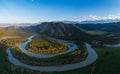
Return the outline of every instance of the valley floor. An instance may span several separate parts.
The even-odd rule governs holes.
[[[37,72],[29,70],[24,69],[16,66],[14,66],[10,63],[9,62],[7,59],[7,57],[5,53],[5,51],[1,45],[0,48],[1,50],[0,55],[0,61],[1,59],[0,66],[0,70],[1,74],[12,74],[10,73],[14,74],[12,73],[17,74],[120,74],[120,61],[119,63],[120,59],[119,60],[120,56],[120,49],[119,47],[117,48],[108,47],[104,48],[95,48],[96,52],[97,52],[99,57],[97,61],[94,63],[86,67],[82,68],[69,71],[59,72],[48,72],[50,73],[46,72]]]
[[[34,71],[22,68],[23,67],[15,66],[9,62],[6,52],[7,47],[5,45],[1,44],[0,45],[0,74],[120,74],[120,47],[108,47],[94,48],[95,50],[98,54],[99,58],[98,57],[97,61],[90,65],[89,66],[77,69],[68,71],[56,72],[42,72]]]
[[[78,63],[65,65],[55,66],[34,66],[25,64],[21,62],[17,59],[13,57],[12,52],[11,54],[10,49],[7,49],[8,58],[12,64],[13,63],[15,65],[19,65],[19,66],[34,70],[39,71],[49,71],[47,72],[51,71],[49,72],[54,71],[59,71],[72,70],[77,68],[81,68],[87,66],[92,63],[95,62],[98,57],[95,51],[94,52],[94,48],[93,50],[89,44],[86,44],[86,46],[88,53],[88,57],[84,60],[83,61]]]

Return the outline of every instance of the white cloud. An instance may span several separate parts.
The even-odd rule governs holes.
[[[120,16],[112,15],[108,15],[108,19],[120,19]]]
[[[88,18],[94,19],[98,19],[98,16],[94,15],[89,15]]]
[[[84,19],[93,20],[105,20],[109,19],[112,20],[116,19],[120,19],[120,15],[117,15],[119,16],[108,14],[110,15],[105,16],[101,16],[93,15],[89,15]]]

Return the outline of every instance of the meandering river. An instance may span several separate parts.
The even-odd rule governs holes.
[[[28,55],[33,57],[42,58],[49,58],[53,57],[57,55],[65,54],[75,50],[78,48],[77,45],[73,44],[75,43],[69,43],[71,44],[66,43],[66,41],[61,41],[61,43],[64,42],[64,44],[65,44],[69,47],[67,48],[69,49],[64,52],[53,54],[47,54],[35,53],[31,52],[26,49],[26,45],[30,42],[32,41],[32,39],[35,35],[31,36],[30,36],[27,41],[19,45],[18,45],[22,51],[23,52]]]
[[[84,67],[89,65],[96,61],[96,60],[98,57],[98,55],[97,54],[91,46],[92,45],[90,45],[86,43],[85,43],[88,53],[88,55],[86,59],[84,61],[72,64],[63,65],[57,66],[38,66],[28,65],[21,62],[13,56],[10,50],[10,48],[9,48],[5,51],[7,52],[9,61],[13,64],[19,66],[29,69],[35,70],[38,71],[45,71],[49,72],[54,71],[61,71],[72,70],[78,68]],[[34,36],[30,36],[27,41],[23,43],[20,45],[19,45],[21,49],[25,54],[34,56],[35,57],[40,57],[38,58],[42,57],[43,58],[52,57],[56,55],[59,55],[59,52],[58,54],[50,55],[46,55],[33,53],[26,50],[25,47],[32,39]],[[65,54],[76,49],[74,48],[77,48],[77,45],[73,44],[72,47],[69,48],[68,51],[63,52],[62,54]]]

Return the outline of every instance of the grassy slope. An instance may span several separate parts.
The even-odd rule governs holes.
[[[99,58],[96,64],[95,74],[120,74],[120,48],[105,48],[101,49],[103,48],[99,48],[95,50],[98,52],[99,56]]]
[[[18,69],[13,70],[11,69],[16,67],[14,66],[8,61],[7,56],[5,50],[6,52],[6,47],[4,45],[0,44],[0,74],[21,74],[21,70],[19,69]]]
[[[99,58],[96,62],[89,66],[83,68],[70,71],[63,72],[59,72],[45,73],[48,74],[120,74],[120,48],[95,48],[95,49],[97,52],[99,56]]]
[[[29,73],[30,73],[30,72],[26,70],[27,71],[22,72],[22,70],[21,72],[22,68],[18,68],[10,63],[8,60],[6,52],[7,47],[5,45],[4,46],[2,42],[2,45],[0,41],[0,74],[18,74],[27,73],[25,72]],[[30,35],[29,33],[21,32],[18,31],[14,32],[16,31],[12,32],[11,31],[5,32],[7,31],[1,32],[0,30],[1,35],[0,33],[0,39],[1,37],[12,36],[21,36],[22,37]],[[2,34],[3,33],[5,34]],[[22,42],[22,39],[21,40]]]

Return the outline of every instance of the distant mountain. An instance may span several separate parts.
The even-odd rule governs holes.
[[[32,32],[41,33],[41,34],[43,33],[50,36],[57,36],[61,37],[59,36],[64,37],[71,36],[76,34],[78,37],[79,35],[77,33],[79,32],[79,34],[85,34],[86,32],[86,30],[93,31],[100,31],[109,32],[120,33],[120,22],[114,21],[111,22],[113,23],[101,23],[103,22],[99,23],[94,23],[96,22],[92,23],[89,23],[85,22],[87,23],[75,22],[69,21],[65,21],[63,22],[50,22],[36,23],[35,25],[35,23],[28,26],[18,26],[21,24],[14,26],[0,27],[0,30],[16,30],[25,31]]]
[[[82,24],[74,24],[76,25],[83,29],[88,30],[95,31],[99,31],[112,32],[118,32],[116,33],[120,32],[120,22],[115,22],[111,23],[95,23],[97,24],[93,23],[95,24],[90,23]]]
[[[81,28],[83,27],[79,27],[74,24],[69,24],[61,22],[43,22],[43,23],[36,25],[38,26],[34,26],[26,27],[25,31],[26,29],[29,33],[29,31],[34,31],[35,33],[42,34],[52,37],[63,39],[72,40],[79,40],[87,42],[90,42],[94,40],[99,40],[97,41],[101,40],[99,41],[110,42],[108,41],[113,42],[114,42],[114,39],[104,36],[103,37],[103,33],[102,35],[96,34],[92,34],[89,32],[83,29]],[[104,26],[103,24],[103,26],[102,29]],[[95,30],[94,32],[96,32]]]
[[[23,28],[24,27],[16,26],[11,26],[7,27],[0,27],[0,30],[12,30],[10,31],[15,30],[19,30]]]
[[[71,24],[60,22],[44,22],[39,24],[38,25],[22,27],[20,26],[14,26],[4,27],[0,27],[0,30],[15,31],[24,31],[32,33],[34,32],[35,33],[42,34],[53,37],[58,38],[70,40],[82,40],[86,42],[91,42],[93,40],[98,40],[102,41],[102,40],[107,42],[111,40],[114,41],[114,40],[105,36],[105,37],[100,34],[100,35],[96,33],[101,33],[96,31],[96,30],[101,31],[113,32],[117,33],[120,32],[120,23],[112,23],[96,24]],[[88,30],[94,30],[92,31],[86,31]]]
[[[120,22],[120,19],[107,19],[105,20],[92,20],[82,21],[78,24],[102,24],[105,23],[103,24],[107,23],[111,23]]]
[[[93,20],[79,21],[62,21],[65,23],[69,24],[73,24],[80,27],[81,28],[85,30],[96,31],[101,31],[110,32],[119,33],[120,31],[120,19],[108,19],[104,20]]]
[[[81,37],[85,35],[87,35],[87,33],[85,31],[78,27],[72,24],[66,24],[62,22],[46,22],[42,23],[36,26],[32,26],[30,27],[34,29],[36,33],[43,34],[54,37],[67,38],[76,38]]]
[[[116,22],[118,23],[113,23],[113,25],[109,26],[107,26],[107,27],[103,29],[103,31],[112,32],[118,33],[119,32],[120,34],[120,22]]]
[[[73,24],[100,24],[111,23],[120,22],[120,19],[108,19],[104,20],[91,20],[79,21],[63,21],[64,23]]]
[[[28,26],[37,25],[39,23],[0,23],[0,27],[4,27],[15,26],[21,26],[25,27]]]
[[[88,30],[97,31],[101,30],[100,31],[104,29],[107,29],[108,26],[113,26],[113,23],[104,23],[102,24],[75,24],[78,26],[83,29]]]
[[[19,30],[23,28],[19,26],[8,26],[10,27],[6,27],[3,29],[8,30]]]

